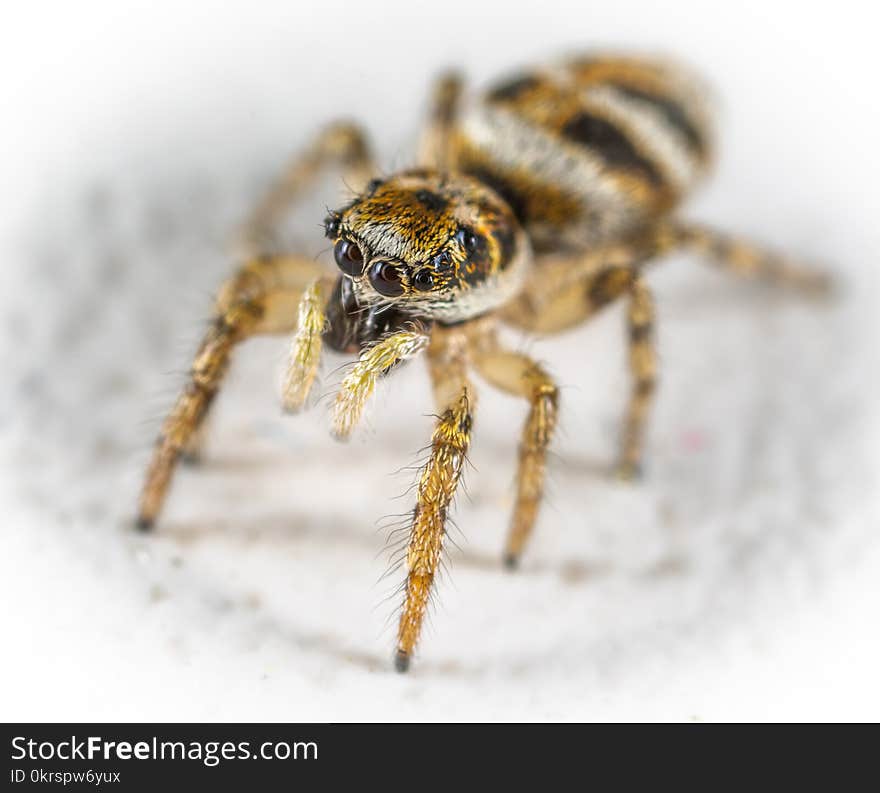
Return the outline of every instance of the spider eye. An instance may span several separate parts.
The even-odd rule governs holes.
[[[344,273],[350,276],[359,276],[363,270],[364,260],[363,253],[357,245],[347,240],[339,240],[336,244],[334,250],[334,256],[339,269]]]
[[[434,277],[430,270],[426,269],[423,269],[414,274],[412,281],[413,285],[418,291],[430,291],[434,283]]]
[[[340,224],[340,217],[334,213],[331,213],[325,218],[324,222],[325,236],[330,239],[335,239],[338,235]]]
[[[435,256],[433,260],[434,267],[441,272],[449,269],[451,265],[452,261],[450,254],[444,251]]]
[[[455,240],[464,248],[467,253],[473,253],[477,248],[479,244],[479,238],[474,232],[466,228],[462,228],[456,233]]]
[[[400,274],[396,266],[389,262],[377,262],[371,266],[369,273],[369,278],[372,285],[376,291],[385,296],[392,297],[400,295],[405,291],[401,279]]]

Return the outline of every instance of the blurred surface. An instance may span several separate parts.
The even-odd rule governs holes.
[[[13,112],[1,131],[3,379],[0,406],[3,522],[1,716],[24,720],[675,719],[876,719],[880,714],[878,423],[877,210],[877,49],[855,6],[756,2],[715,8],[684,1],[663,9],[632,0],[604,9],[572,4],[445,3],[435,14],[398,3],[305,11],[226,4],[222,13],[199,6],[89,5],[51,20],[23,10],[4,35],[1,85]],[[448,574],[411,677],[391,672],[396,579],[380,580],[388,565],[382,517],[409,509],[410,466],[429,435],[431,406],[423,366],[413,363],[384,383],[363,430],[345,447],[329,439],[326,405],[346,361],[329,359],[314,410],[299,419],[279,416],[278,384],[288,340],[257,340],[242,348],[212,422],[205,466],[180,472],[157,536],[140,537],[129,526],[149,446],[208,317],[211,295],[232,265],[226,243],[262,186],[321,123],[341,114],[366,122],[388,169],[408,163],[430,79],[440,68],[456,64],[481,83],[512,67],[564,52],[605,45],[676,53],[706,73],[720,98],[718,169],[685,213],[827,265],[842,279],[838,300],[821,305],[726,278],[690,259],[670,258],[651,278],[657,294],[662,386],[651,426],[647,479],[632,487],[608,479],[627,385],[620,309],[555,340],[509,339],[545,362],[563,386],[561,432],[550,471],[550,496],[519,574],[504,573],[499,558],[512,500],[514,456],[523,404],[482,388],[466,498],[459,498]],[[291,220],[290,242],[316,256],[326,248],[316,224],[340,192],[332,181]]]

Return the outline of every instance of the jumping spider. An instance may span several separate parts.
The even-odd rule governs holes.
[[[541,335],[574,327],[619,298],[625,299],[632,389],[624,420],[618,474],[629,480],[639,472],[645,421],[655,390],[654,307],[645,272],[647,265],[668,252],[693,251],[732,272],[820,293],[827,279],[745,242],[677,218],[677,206],[708,168],[711,146],[707,105],[698,81],[680,66],[661,60],[595,55],[521,73],[468,103],[462,101],[462,79],[449,74],[438,81],[417,167],[378,179],[366,138],[357,126],[345,123],[329,127],[296,159],[254,213],[244,232],[251,254],[219,292],[215,318],[196,355],[187,384],[163,425],[140,497],[138,526],[149,530],[159,514],[178,459],[197,452],[200,429],[221,383],[234,346],[252,335],[294,333],[283,393],[283,406],[292,413],[302,409],[317,372],[322,345],[358,356],[336,395],[332,418],[334,435],[345,439],[355,428],[378,379],[409,358],[426,354],[438,415],[428,458],[420,472],[411,520],[402,611],[397,638],[396,669],[406,671],[418,640],[444,541],[447,512],[459,482],[472,431],[475,391],[468,376],[472,369],[492,385],[527,400],[529,408],[519,447],[515,505],[504,557],[507,566],[515,568],[533,529],[542,495],[546,455],[557,421],[559,390],[542,365],[501,345],[495,330],[500,323]],[[266,254],[273,230],[293,201],[327,165],[341,166],[357,197],[327,216],[325,226],[341,274],[332,276],[307,256]]]

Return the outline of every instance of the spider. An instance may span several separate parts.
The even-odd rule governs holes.
[[[505,348],[496,332],[501,324],[536,334],[552,334],[577,326],[619,299],[625,301],[632,388],[625,411],[617,473],[628,481],[639,476],[646,421],[657,384],[653,302],[646,267],[665,253],[691,251],[734,273],[822,294],[829,279],[744,241],[679,218],[675,210],[708,169],[712,146],[707,102],[700,82],[683,66],[658,58],[597,54],[520,72],[478,96],[466,99],[461,76],[451,72],[437,80],[416,167],[379,179],[365,134],[352,122],[329,125],[294,161],[254,211],[243,232],[247,252],[238,271],[220,288],[214,318],[197,352],[186,384],[166,420],[154,449],[139,501],[138,528],[154,526],[179,459],[197,456],[204,423],[236,344],[259,334],[293,333],[292,347],[283,387],[283,407],[291,413],[302,410],[316,377],[323,346],[356,356],[336,395],[332,411],[333,434],[342,440],[352,433],[378,380],[409,359],[425,355],[438,415],[427,458],[419,473],[411,518],[395,659],[396,670],[406,671],[416,648],[442,551],[447,518],[471,441],[476,395],[470,373],[528,402],[518,453],[515,503],[504,555],[505,565],[516,568],[535,524],[543,491],[546,457],[557,422],[560,392],[545,368],[522,353]],[[278,252],[272,237],[284,213],[328,165],[341,168],[356,197],[327,216],[323,226],[340,272],[333,276],[309,257]]]

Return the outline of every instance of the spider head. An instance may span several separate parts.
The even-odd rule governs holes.
[[[520,290],[532,256],[528,240],[508,205],[492,190],[474,178],[462,175],[442,175],[432,171],[416,170],[400,173],[386,180],[373,180],[364,193],[342,209],[331,213],[325,221],[326,235],[334,241],[334,256],[341,272],[351,280],[354,293],[360,305],[388,305],[412,316],[452,323],[476,317],[505,303]]]

